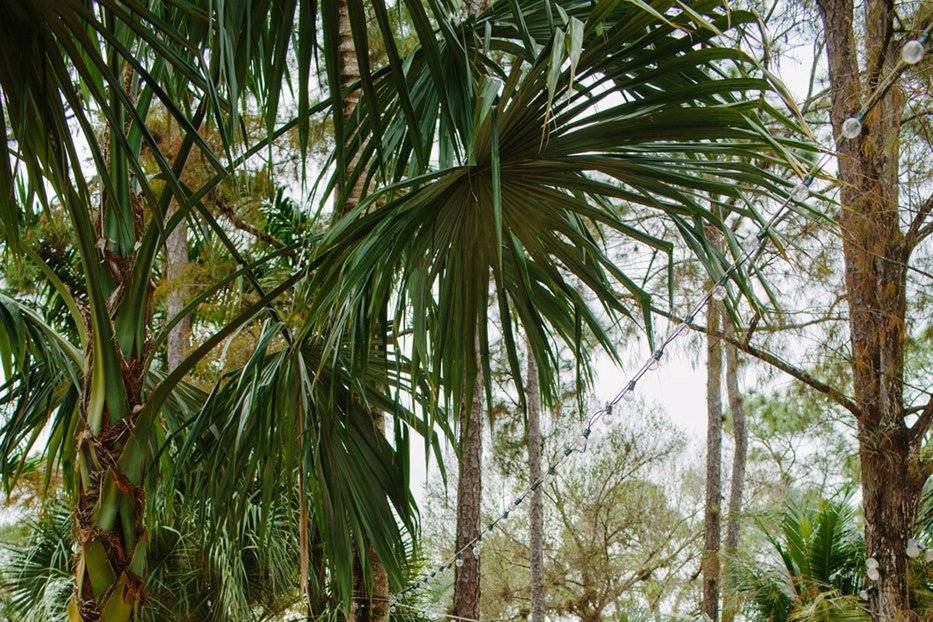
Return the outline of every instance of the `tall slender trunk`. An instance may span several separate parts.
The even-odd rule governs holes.
[[[748,446],[745,406],[738,382],[739,360],[737,350],[733,345],[725,345],[726,361],[726,387],[728,402],[733,424],[734,450],[730,486],[730,492],[725,545],[727,555],[731,558],[738,548],[740,532],[739,517],[742,511]],[[731,322],[725,320],[724,333],[731,338],[736,334]]]
[[[542,486],[534,488],[531,495],[529,515],[529,537],[531,584],[531,622],[544,622],[545,598],[543,557],[543,495]],[[540,390],[537,365],[532,350],[528,346],[527,351],[528,358],[526,383],[527,415],[526,441],[528,456],[528,472],[530,483],[538,482],[542,476],[542,434],[540,416]]]
[[[725,367],[726,387],[729,409],[733,423],[734,450],[731,477],[725,543],[725,577],[728,582],[730,575],[729,569],[736,557],[740,534],[740,525],[739,518],[742,512],[748,445],[745,408],[738,381],[739,361],[737,348],[729,344],[722,344],[725,351]],[[727,586],[723,600],[722,617],[723,622],[732,622],[736,616],[739,603],[732,588]],[[735,330],[731,322],[724,318],[723,332],[730,338],[735,337]]]
[[[460,455],[457,498],[457,517],[455,546],[458,551],[478,536],[481,526],[482,477],[482,442],[485,392],[481,360],[477,351],[477,369],[471,403],[465,401],[461,406],[459,426],[460,430],[459,437]],[[455,569],[453,615],[467,619],[479,619],[480,591],[480,560],[468,549],[462,554],[463,565]]]
[[[482,486],[482,442],[485,388],[479,338],[475,343],[476,374],[471,404],[467,405],[464,398],[460,413],[460,455],[457,498],[457,520],[455,546],[458,551],[479,535],[481,520]],[[467,550],[463,555],[463,566],[455,568],[453,615],[469,619],[479,619],[481,590],[480,559]],[[466,9],[469,15],[475,16],[487,7],[490,0],[468,0]],[[483,332],[477,329],[477,336]]]
[[[714,622],[718,621],[720,584],[720,561],[719,554],[721,534],[721,496],[722,484],[721,477],[722,403],[721,390],[722,368],[722,349],[721,340],[713,335],[719,331],[720,321],[722,315],[719,302],[709,301],[707,325],[709,329],[707,340],[707,441],[705,503],[704,522],[705,526],[704,549],[702,561],[702,611]]]
[[[166,239],[166,274],[169,288],[166,298],[166,317],[172,318],[178,315],[186,305],[188,293],[185,274],[189,261],[186,220],[182,219]],[[166,345],[167,354],[167,370],[172,371],[182,362],[188,351],[191,333],[191,316],[185,316],[182,320],[175,324],[169,332]]]
[[[337,36],[338,40],[337,61],[337,70],[340,89],[344,94],[341,113],[345,122],[353,115],[360,98],[359,90],[347,91],[351,86],[360,80],[360,71],[353,36],[347,0],[337,0]],[[355,592],[363,597],[366,607],[358,607],[351,615],[351,619],[375,622],[385,622],[388,618],[388,599],[390,598],[387,574],[372,545],[367,545],[366,553],[368,560],[370,573],[357,572],[355,582]],[[364,183],[365,175],[355,181],[349,189],[341,189],[346,195],[342,211],[335,214],[335,218],[354,209],[365,193]],[[373,411],[374,426],[382,433],[385,429],[385,415],[379,411]],[[350,179],[359,159],[354,155],[345,165],[345,179]]]
[[[925,215],[900,212],[898,195],[899,133],[906,98],[896,83],[864,120],[864,131],[854,140],[842,139],[842,123],[859,110],[878,83],[899,61],[900,36],[894,31],[895,5],[881,0],[869,0],[865,7],[865,80],[860,72],[853,18],[853,0],[817,0],[826,34],[832,106],[831,120],[839,156],[840,204],[836,222],[842,234],[846,298],[849,307],[852,383],[855,402],[867,554],[878,561],[880,578],[868,583],[869,607],[875,622],[915,618],[909,607],[906,544],[914,529],[919,497],[932,468],[929,460],[920,455],[920,444],[933,416],[933,400],[912,428],[907,426],[904,405],[904,370],[906,330],[906,267],[913,249],[921,242]],[[901,228],[901,220],[910,223],[905,232]]]

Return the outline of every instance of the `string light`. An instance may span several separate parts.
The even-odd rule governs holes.
[[[849,139],[855,139],[861,134],[863,125],[861,115],[856,115],[845,120],[842,125],[841,132],[844,138]]]
[[[631,402],[634,398],[634,392],[637,381],[648,371],[657,369],[664,348],[685,331],[710,300],[723,302],[728,294],[726,286],[731,277],[744,263],[763,250],[773,226],[783,218],[785,209],[793,201],[802,202],[810,196],[812,182],[831,156],[829,152],[825,152],[798,184],[794,187],[767,222],[752,236],[743,243],[743,254],[732,263],[712,289],[701,298],[687,316],[670,331],[659,346],[613,399],[591,415],[579,436],[580,446],[566,445],[554,463],[550,464],[547,471],[514,500],[513,504],[516,508],[525,497],[556,475],[558,466],[575,451],[584,451],[594,424],[604,417],[609,420],[613,412],[613,407],[621,401]],[[454,553],[453,560],[444,563],[422,580],[405,588],[390,598],[392,605],[405,594],[425,584],[438,573],[455,565],[459,568],[464,566],[463,553],[469,549],[477,561],[482,538],[510,516],[508,507],[502,512],[501,516],[491,523],[472,540],[466,543]],[[897,78],[904,67],[896,67],[884,82],[880,83],[861,111],[844,121],[841,132],[843,139],[853,139],[861,134],[862,122],[868,112]],[[931,25],[916,39],[907,42],[902,49],[902,59],[905,64],[916,64],[923,56]],[[871,581],[880,580],[879,563],[874,557],[866,559],[866,574]],[[933,562],[933,548],[925,552],[926,561]],[[919,557],[920,551],[918,546],[915,554],[911,556],[910,540],[908,546],[908,556]]]
[[[901,57],[904,63],[911,65],[919,63],[923,58],[925,49],[925,45],[928,39],[928,33],[924,33],[917,39],[911,40],[906,42],[901,51]]]
[[[710,296],[712,300],[719,302],[723,302],[727,296],[727,289],[725,285],[717,283],[717,284],[713,289]]]
[[[912,559],[919,557],[922,551],[918,543],[915,539],[908,539],[907,543],[906,552],[907,556]]]
[[[808,198],[810,192],[809,183],[802,182],[795,186],[792,192],[792,196],[795,201],[801,202]]]

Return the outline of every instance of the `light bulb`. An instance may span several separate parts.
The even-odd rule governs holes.
[[[721,284],[717,284],[713,289],[711,293],[711,298],[716,301],[720,302],[724,301],[727,295],[727,291],[725,286]]]
[[[464,566],[464,561],[463,559],[458,557],[455,562],[455,565],[459,568]]]
[[[855,139],[861,134],[863,125],[861,121],[858,117],[854,116],[844,120],[841,130],[843,136],[847,139]]]
[[[472,554],[475,559],[478,559],[480,555],[480,547],[477,543],[471,550]]]
[[[802,201],[806,199],[809,195],[810,191],[808,185],[802,182],[795,186],[792,192],[792,198],[797,201]]]
[[[391,605],[390,607],[390,611],[391,613],[395,613],[397,611],[397,607],[395,605]]]
[[[868,601],[868,594],[867,590],[861,590],[859,593],[859,598],[864,601]]]
[[[622,399],[627,402],[633,402],[635,399],[634,391],[631,389],[627,389],[622,395]]]
[[[872,567],[867,570],[867,575],[870,580],[874,581],[878,581],[880,578],[880,573],[877,567]]]
[[[933,562],[933,548],[925,550],[925,561],[929,563],[929,562]]]
[[[915,558],[919,557],[922,552],[917,541],[913,539],[909,539],[907,542],[906,553],[909,558]]]
[[[870,569],[873,568],[878,568],[879,564],[878,560],[872,557],[870,557],[866,559],[866,567]]]
[[[648,369],[651,371],[656,371],[659,367],[659,361],[656,359],[652,358],[651,362],[649,364]]]
[[[902,60],[906,63],[911,65],[919,63],[924,55],[924,45],[918,40],[914,39],[905,43],[901,51]]]

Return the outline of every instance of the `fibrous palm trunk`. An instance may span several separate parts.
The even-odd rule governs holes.
[[[895,6],[887,1],[871,0],[865,4],[864,44],[867,80],[861,77],[853,18],[855,9],[852,0],[818,0],[824,26],[832,99],[831,120],[838,152],[841,208],[835,218],[843,241],[846,298],[849,309],[852,384],[855,400],[867,555],[878,561],[879,579],[868,583],[869,607],[875,622],[915,618],[908,600],[906,540],[912,536],[919,497],[933,465],[921,455],[920,446],[933,418],[933,399],[929,402],[912,427],[908,427],[904,402],[907,266],[911,253],[929,232],[930,202],[914,214],[903,214],[899,208],[898,177],[901,121],[906,99],[898,83],[890,88],[864,120],[864,130],[856,139],[842,139],[842,124],[862,107],[879,82],[899,62],[899,36],[895,31]],[[902,219],[909,224],[902,231]]]
[[[705,526],[704,547],[702,562],[702,610],[713,622],[718,621],[720,584],[720,561],[719,554],[721,535],[721,460],[722,414],[721,380],[722,374],[722,349],[720,339],[712,335],[718,332],[722,315],[719,304],[711,300],[708,308],[707,363],[707,440],[705,502],[704,522]]]
[[[543,493],[541,485],[532,490],[529,513],[529,537],[531,584],[531,622],[544,622],[545,597],[543,555]],[[527,415],[526,441],[528,456],[528,467],[529,479],[532,483],[540,481],[542,474],[542,434],[540,416],[540,390],[537,363],[529,346],[526,383]]]

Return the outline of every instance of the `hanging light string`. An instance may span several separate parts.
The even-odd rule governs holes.
[[[585,425],[578,434],[575,442],[567,443],[542,475],[509,503],[495,519],[479,531],[478,535],[459,548],[447,561],[421,576],[419,580],[395,594],[388,600],[393,613],[400,598],[433,580],[438,574],[454,567],[462,567],[467,550],[474,559],[479,559],[483,539],[500,525],[536,490],[550,481],[557,473],[558,468],[573,454],[585,452],[594,425],[604,418],[610,418],[615,408],[620,402],[633,400],[636,386],[643,376],[659,367],[660,361],[667,347],[687,330],[696,317],[712,300],[720,302],[728,297],[727,284],[741,267],[765,249],[771,228],[783,218],[785,210],[791,202],[801,203],[809,197],[811,184],[834,154],[825,149],[823,154],[783,200],[770,218],[755,234],[744,241],[738,257],[722,274],[713,287],[706,291],[690,312],[669,332],[618,393],[602,407],[590,414]],[[923,56],[933,22],[916,37],[902,46],[901,57],[886,79],[881,82],[858,112],[842,124],[840,140],[850,140],[860,136],[864,118],[894,83],[907,66],[919,63]]]

